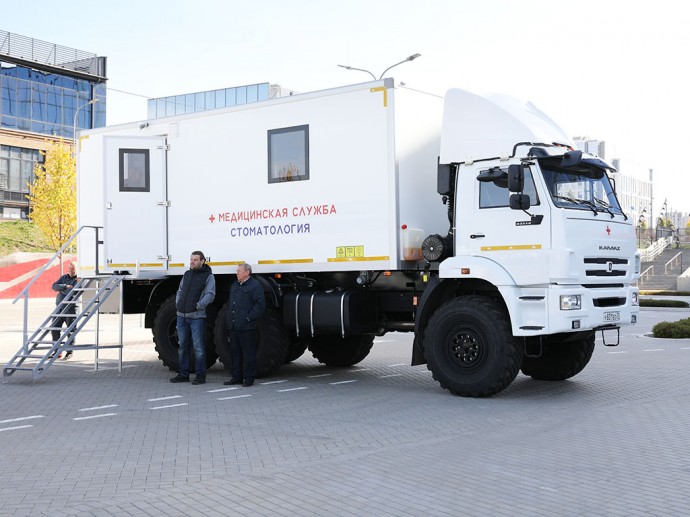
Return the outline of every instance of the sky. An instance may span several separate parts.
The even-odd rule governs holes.
[[[417,52],[422,57],[394,68],[388,75],[412,88],[443,95],[448,88],[457,87],[480,93],[501,93],[532,102],[573,136],[583,136],[606,141],[606,159],[620,158],[622,172],[648,180],[648,169],[654,170],[654,207],[667,201],[669,209],[690,213],[690,169],[681,156],[690,139],[690,103],[687,55],[690,51],[690,5],[676,0],[581,0],[577,2],[489,0],[263,0],[259,2],[228,0],[185,1],[179,0],[104,1],[0,0],[0,29],[104,56],[108,59],[107,125],[146,119],[148,98],[266,82],[275,83],[300,93],[367,81],[370,75],[337,67],[338,63],[368,70],[378,77],[386,68]]]

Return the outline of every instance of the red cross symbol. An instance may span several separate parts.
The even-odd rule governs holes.
[[[213,223],[214,223],[215,219],[214,215],[212,213],[211,216],[209,218],[210,222]]]
[[[610,237],[611,231],[608,225],[607,225],[606,229],[607,235],[609,235]]]

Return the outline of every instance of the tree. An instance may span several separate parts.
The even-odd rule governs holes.
[[[35,180],[33,185],[29,185],[29,199],[31,207],[30,217],[39,229],[53,250],[58,251],[76,230],[76,163],[70,144],[60,140],[51,145],[45,154],[45,160],[43,164],[37,163],[34,168]]]

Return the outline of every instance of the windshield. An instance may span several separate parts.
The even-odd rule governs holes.
[[[608,177],[603,170],[583,164],[570,168],[562,168],[559,163],[552,160],[540,160],[540,164],[547,188],[553,200],[554,204],[558,207],[571,209],[588,210],[596,213],[603,212],[618,216],[623,214]]]

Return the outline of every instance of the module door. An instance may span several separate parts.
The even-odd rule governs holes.
[[[167,226],[168,214],[166,156],[166,139],[158,137],[108,137],[105,142],[106,162],[104,250],[107,270],[126,270],[133,274],[138,270],[167,270],[168,255]]]

